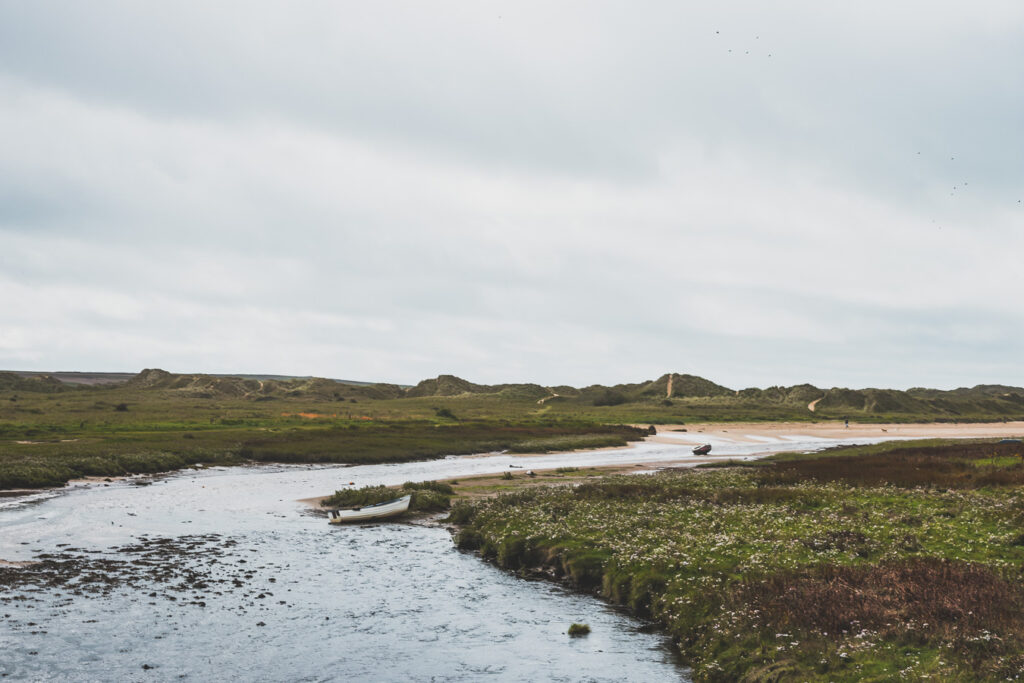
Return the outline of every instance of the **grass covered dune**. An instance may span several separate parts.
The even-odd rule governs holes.
[[[571,487],[536,488],[454,505],[451,520],[461,526],[455,542],[506,568],[562,579],[661,621],[677,642],[699,681],[845,680],[1008,680],[1024,675],[1024,469],[1022,444],[987,443],[857,446],[808,457],[781,457],[757,467],[673,471],[647,476],[613,476]],[[862,476],[885,461],[884,476]]]

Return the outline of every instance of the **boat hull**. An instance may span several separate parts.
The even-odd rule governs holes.
[[[407,511],[411,501],[411,495],[407,495],[397,499],[359,508],[329,510],[329,523],[334,524],[357,523],[387,519],[399,516]]]

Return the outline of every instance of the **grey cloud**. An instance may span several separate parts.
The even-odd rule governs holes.
[[[0,366],[97,368],[110,362],[198,370],[297,372],[405,382],[445,371],[484,381],[628,381],[670,370],[698,372],[735,387],[757,383],[947,385],[980,381],[1023,382],[1015,358],[1022,308],[1006,294],[1024,285],[1013,255],[1020,247],[1024,96],[1024,12],[1015,3],[922,3],[857,9],[803,2],[771,6],[736,1],[715,5],[520,4],[216,5],[180,3],[165,8],[121,2],[0,4],[0,269]],[[245,353],[227,352],[241,339],[251,340]]]
[[[656,173],[659,147],[677,135],[697,133],[712,149],[739,143],[812,159],[832,157],[832,171],[877,187],[896,182],[919,187],[922,176],[950,184],[960,175],[972,175],[978,186],[1020,177],[1013,152],[1021,149],[1015,126],[1022,99],[1011,75],[1024,56],[1018,11],[998,30],[966,21],[955,31],[949,26],[981,9],[918,3],[921,14],[949,14],[947,23],[877,11],[874,25],[849,21],[855,16],[811,2],[769,9],[728,2],[720,11],[645,3],[626,11],[602,4],[557,8],[441,5],[311,6],[303,13],[276,3],[253,3],[232,12],[185,4],[173,12],[125,3],[8,6],[0,24],[0,58],[10,74],[162,115],[235,120],[264,115],[300,120],[318,127],[422,146],[437,156],[454,154],[490,163],[582,175],[645,176]],[[961,153],[964,173],[949,170],[940,160]]]

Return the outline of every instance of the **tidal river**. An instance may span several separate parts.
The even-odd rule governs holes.
[[[157,478],[144,487],[136,480],[80,485],[24,497],[0,499],[0,559],[37,565],[0,569],[7,580],[0,588],[0,676],[12,680],[128,680],[351,681],[430,680],[635,681],[686,680],[687,671],[675,658],[670,641],[653,628],[593,598],[546,583],[518,579],[454,548],[448,531],[438,527],[398,523],[333,528],[298,499],[331,492],[352,481],[358,486],[467,476],[505,471],[513,463],[539,468],[686,461],[691,445],[644,443],[623,449],[520,458],[500,454],[454,457],[427,462],[357,467],[257,467],[192,470]],[[715,442],[715,455],[748,456],[782,450],[816,449],[850,441],[782,437],[766,444]],[[585,638],[569,638],[565,631],[572,622],[588,623],[593,631]]]

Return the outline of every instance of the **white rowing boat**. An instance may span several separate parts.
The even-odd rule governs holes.
[[[336,524],[370,521],[394,517],[402,514],[407,511],[411,500],[411,494],[395,499],[375,504],[360,507],[329,510],[329,523]]]

